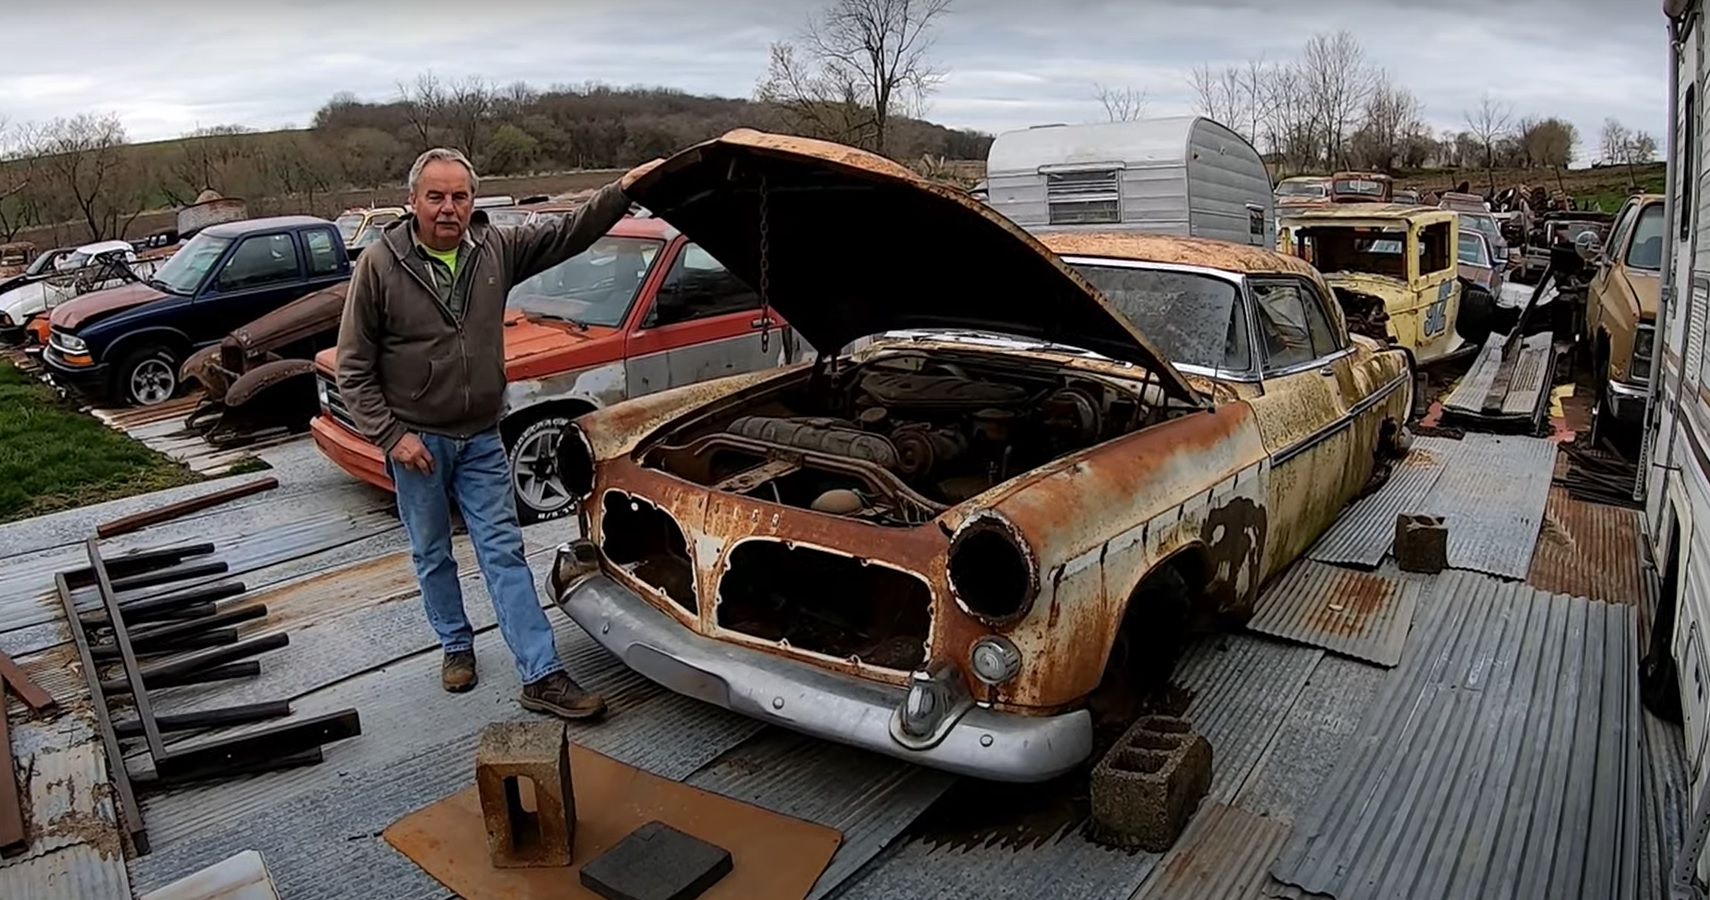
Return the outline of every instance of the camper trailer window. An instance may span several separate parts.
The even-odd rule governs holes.
[[[1054,225],[1105,224],[1121,222],[1120,171],[1115,169],[1106,170],[1046,173],[1046,189],[1049,223]]]
[[[1232,373],[1247,372],[1251,367],[1249,343],[1235,285],[1225,280],[1189,273],[1081,263],[1072,267],[1102,292],[1173,364]]]

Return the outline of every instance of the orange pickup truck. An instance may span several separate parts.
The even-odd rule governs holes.
[[[519,516],[526,523],[561,517],[574,507],[556,471],[557,439],[572,418],[623,400],[718,377],[770,368],[795,360],[796,338],[775,313],[762,314],[759,295],[705,251],[659,219],[627,217],[589,250],[514,287],[508,298],[505,337],[508,385],[501,433],[508,449]],[[319,451],[351,475],[388,491],[392,490],[381,449],[357,434],[334,380],[337,349],[333,347],[315,356],[320,412],[310,426]]]

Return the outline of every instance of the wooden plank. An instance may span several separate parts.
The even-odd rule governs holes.
[[[128,533],[243,497],[277,488],[279,483],[276,478],[268,477],[190,499],[185,500],[110,521],[97,526],[97,535],[104,539]]]
[[[6,681],[0,678],[0,761],[4,762],[5,770],[0,776],[0,852],[10,856],[27,845],[21,804],[16,777],[16,768],[13,762],[10,746],[9,727],[5,710],[6,690]]]
[[[55,702],[51,696],[34,682],[4,651],[0,651],[0,683],[8,683],[24,703],[34,710],[39,710],[53,706]],[[4,711],[4,703],[0,701],[0,711]]]

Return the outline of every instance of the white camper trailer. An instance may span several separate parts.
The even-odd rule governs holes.
[[[1224,126],[1203,117],[1171,117],[1132,122],[1074,126],[1050,125],[999,134],[989,151],[987,170],[989,204],[1028,231],[1136,231],[1207,238],[1270,247],[1276,239],[1272,183],[1260,155],[1245,139]]]

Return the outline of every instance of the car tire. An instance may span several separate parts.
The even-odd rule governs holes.
[[[130,352],[120,361],[113,374],[113,397],[122,403],[133,406],[150,406],[165,402],[177,394],[180,386],[179,373],[180,362],[170,349],[162,345],[149,345]]]
[[[558,440],[572,420],[572,416],[549,414],[529,421],[513,430],[507,429],[507,459],[519,520],[524,525],[561,518],[574,513],[577,502],[564,487],[556,472],[556,453]]]

